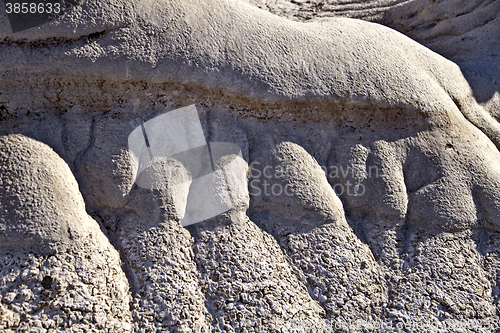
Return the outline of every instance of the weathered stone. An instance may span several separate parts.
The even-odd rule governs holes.
[[[120,255],[111,245],[97,223],[86,214],[84,202],[75,179],[66,163],[48,146],[22,135],[0,136],[0,227],[2,234],[0,245],[0,278],[1,312],[0,329],[6,332],[52,329],[57,330],[78,326],[81,330],[105,329],[123,332],[131,331],[132,326],[129,308],[130,297],[128,281],[121,267]]]
[[[339,17],[320,17],[305,23],[291,21],[237,0],[194,1],[87,1],[63,16],[42,26],[15,33],[10,32],[4,13],[0,18],[0,135],[0,215],[2,260],[0,322],[4,330],[83,329],[182,332],[274,332],[312,327],[314,332],[329,331],[330,324],[349,325],[350,332],[370,331],[369,325],[385,324],[387,332],[398,332],[401,325],[414,325],[414,331],[427,331],[422,325],[433,322],[456,324],[470,319],[493,320],[498,312],[500,203],[500,125],[495,56],[485,54],[496,50],[497,2],[474,1],[467,4],[470,13],[459,14],[464,1],[452,0],[429,7],[427,1],[321,2],[261,2],[272,11],[301,19],[334,14],[362,18],[395,27],[454,61],[447,59],[399,32],[375,23]],[[137,187],[127,138],[135,128],[161,114],[195,103],[206,141],[237,143],[243,156],[225,176],[240,189],[249,186],[240,203],[225,213],[185,229],[174,206],[187,194],[165,186],[151,189]],[[119,258],[106,236],[122,255],[128,283],[121,269]],[[38,255],[29,254],[29,249],[41,249]],[[85,209],[101,224],[102,231]]]

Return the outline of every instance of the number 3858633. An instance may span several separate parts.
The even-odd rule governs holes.
[[[57,3],[5,3],[6,9],[6,13],[9,14],[13,13],[16,14],[41,14],[45,13],[49,14],[53,13],[58,14],[61,12],[61,4],[56,2]]]

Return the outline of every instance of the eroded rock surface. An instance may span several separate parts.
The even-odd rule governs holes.
[[[119,253],[113,248],[99,226],[85,211],[84,202],[75,179],[66,163],[47,145],[21,135],[10,135],[0,137],[0,193],[1,201],[0,226],[2,233],[0,244],[0,315],[0,328],[3,332],[36,331],[102,330],[113,332],[117,331],[124,332],[132,330],[132,322],[129,308],[130,294],[128,281],[123,271]]]
[[[2,259],[1,326],[14,331],[42,326],[40,331],[90,329],[145,332],[276,332],[307,329],[311,331],[396,332],[406,325],[409,331],[424,332],[428,323],[441,323],[438,332],[455,332],[450,326],[476,319],[485,326],[498,318],[500,231],[500,129],[494,84],[476,84],[464,67],[472,57],[458,65],[398,32],[375,23],[341,17],[321,18],[302,23],[283,18],[241,1],[88,1],[63,17],[36,28],[11,34],[5,16],[0,16],[0,70],[0,158],[1,162],[0,216]],[[127,138],[137,126],[166,112],[192,104],[196,105],[206,141],[236,143],[242,151],[241,166],[230,171],[227,178],[248,185],[248,197],[228,212],[185,229],[172,204],[183,200],[168,186],[151,190],[135,185]],[[324,2],[325,11],[403,27],[415,25],[409,36],[431,45],[455,45],[453,39],[471,33],[489,36],[479,28],[467,28],[457,36],[443,37],[461,16],[456,10],[449,18],[441,14],[445,4],[422,11],[424,1]],[[494,18],[484,24],[479,11],[499,3],[477,1],[470,5],[471,27],[497,27]],[[308,8],[314,4],[296,0],[291,8]],[[480,328],[467,326],[463,332],[480,332]],[[310,13],[321,17],[319,4]]]
[[[498,38],[500,31],[500,2],[491,0],[477,0],[473,1],[455,0],[440,1],[422,0],[410,0],[344,1],[333,0],[319,1],[273,0],[247,0],[253,5],[281,16],[300,21],[312,20],[329,17],[344,17],[355,18],[378,23],[391,27],[419,42],[456,63],[468,81],[473,91],[475,99],[498,121],[500,106],[500,70],[498,58],[500,54],[500,42]]]

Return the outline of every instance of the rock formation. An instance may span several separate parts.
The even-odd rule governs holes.
[[[0,138],[0,190],[1,204],[0,227],[2,234],[0,242],[0,291],[1,295],[0,314],[0,326],[4,332],[37,331],[106,329],[112,331],[131,331],[132,325],[129,303],[131,299],[128,282],[122,269],[120,255],[104,235],[99,226],[85,211],[85,206],[76,181],[67,164],[49,146],[21,135],[13,134]]]
[[[6,331],[213,332],[293,332],[301,329],[316,332],[372,332],[425,331],[455,332],[460,324],[465,332],[477,332],[498,322],[500,230],[500,108],[496,67],[498,12],[494,1],[473,1],[462,15],[456,9],[463,1],[454,0],[450,16],[446,4],[429,5],[426,0],[324,3],[261,1],[260,5],[280,15],[315,19],[298,23],[239,0],[186,1],[84,0],[61,17],[34,28],[12,33],[6,13],[0,12],[0,256],[0,329]],[[243,160],[226,176],[248,186],[248,194],[231,210],[184,229],[173,203],[185,200],[168,186],[150,189],[137,186],[127,139],[132,131],[149,120],[170,111],[195,104],[206,141],[237,143]],[[362,18],[318,17],[323,12]],[[456,31],[458,22],[468,22]],[[178,177],[191,177],[187,171]]]

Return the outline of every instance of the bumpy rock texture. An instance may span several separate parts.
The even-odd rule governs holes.
[[[128,282],[122,268],[119,254],[104,235],[97,224],[85,211],[84,202],[75,179],[67,165],[50,147],[21,135],[14,134],[0,138],[0,195],[1,199],[0,226],[2,233],[0,244],[0,292],[1,298],[0,311],[1,317],[0,326],[4,332],[52,331],[74,330],[85,331],[96,329],[107,331],[131,331],[132,323],[129,305],[131,300]]]
[[[178,1],[87,0],[59,19],[25,31],[11,34],[6,15],[0,12],[0,208],[0,329],[5,331],[216,332],[348,332],[388,332],[411,331],[466,332],[494,331],[500,309],[500,238],[500,107],[498,58],[499,1],[279,1],[249,1],[285,18],[238,0]],[[172,203],[180,199],[167,187],[152,191],[135,186],[127,136],[141,123],[171,110],[195,103],[207,141],[237,143],[246,162],[228,176],[248,183],[248,196],[229,212],[183,229]]]

